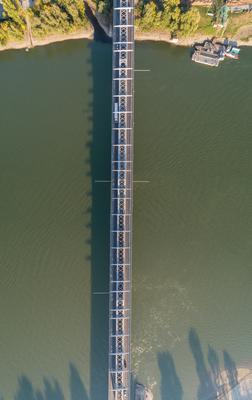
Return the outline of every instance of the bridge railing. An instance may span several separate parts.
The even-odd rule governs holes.
[[[111,161],[111,222],[110,227],[111,231],[110,242],[110,301],[109,324],[109,387],[108,400],[130,400],[130,383],[131,367],[130,346],[131,324],[131,279],[132,257],[132,223],[133,201],[133,137],[134,117],[133,113],[134,103],[134,0],[114,0],[113,7],[113,41],[112,102],[112,138]]]

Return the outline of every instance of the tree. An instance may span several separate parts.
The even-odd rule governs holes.
[[[2,23],[1,21],[0,28],[0,41],[1,45],[5,45],[7,43],[8,39],[8,25],[7,21],[3,21]]]
[[[88,21],[85,13],[84,4],[83,0],[36,0],[34,6],[30,11],[30,14],[33,32],[34,36],[43,36],[49,33],[60,32],[67,33],[88,25]]]
[[[3,0],[3,7],[6,14],[7,18],[11,19],[24,33],[26,27],[24,17],[24,11],[19,0]]]
[[[141,19],[141,26],[143,30],[148,30],[151,28],[155,27],[155,22],[157,15],[157,9],[156,4],[152,1],[144,5],[142,16]]]
[[[146,3],[143,0],[138,3],[137,9],[135,14],[136,18],[137,25],[143,30],[160,29],[167,30],[172,35],[175,33],[183,35],[187,35],[195,32],[198,27],[199,22],[200,18],[200,14],[198,10],[194,8],[186,9],[181,7],[181,0],[165,0],[161,3],[157,3],[153,0],[151,0]]]
[[[186,36],[187,35],[194,33],[197,30],[200,19],[200,14],[198,10],[194,8],[191,8],[190,10],[186,12],[181,14],[180,28],[181,34]]]
[[[213,0],[213,13],[214,15],[213,20],[216,22],[221,9],[225,2],[225,0]]]
[[[168,28],[171,33],[173,33],[179,30],[181,15],[180,0],[164,0],[163,3],[163,9],[164,7],[163,14],[163,20],[164,26]]]

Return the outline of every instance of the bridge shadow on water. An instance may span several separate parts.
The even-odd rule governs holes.
[[[91,240],[90,244],[91,248],[91,353],[90,376],[90,400],[103,400],[107,397],[108,363],[108,315],[109,299],[108,294],[94,294],[98,292],[103,292],[108,293],[109,287],[109,235],[110,229],[109,225],[110,221],[110,183],[96,182],[98,180],[110,180],[111,122],[111,91],[112,47],[107,38],[99,32],[97,33],[99,41],[92,41],[90,44],[90,71],[92,79],[92,89],[90,92],[91,103],[90,104],[90,119],[92,127],[90,133],[91,146],[90,144],[91,186]]]
[[[86,389],[79,371],[73,363],[69,363],[69,386],[70,398],[64,391],[57,380],[52,377],[44,377],[42,388],[37,389],[27,375],[18,376],[16,393],[13,400],[105,400],[107,396],[108,364],[108,316],[109,260],[110,183],[96,183],[96,180],[110,180],[111,121],[111,84],[112,52],[111,41],[106,38],[102,32],[95,30],[95,40],[90,42],[88,63],[91,86],[88,94],[89,98],[89,105],[88,116],[90,123],[90,129],[87,145],[89,152],[89,158],[85,161],[89,170],[88,174],[91,181],[91,190],[85,195],[90,196],[91,208],[86,211],[89,215],[89,223],[88,227],[90,234],[88,242],[90,253],[88,260],[91,264],[91,285],[90,294],[91,298],[90,367],[90,394]],[[107,294],[95,294],[95,292],[107,292]],[[0,400],[5,400],[0,394]]]

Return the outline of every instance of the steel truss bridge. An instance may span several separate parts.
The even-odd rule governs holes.
[[[111,171],[111,199],[110,244],[110,283],[109,312],[109,369],[108,400],[130,400],[131,351],[130,347],[131,337],[131,279],[132,257],[132,222],[133,200],[133,137],[134,117],[133,113],[134,101],[134,0],[113,0],[113,42],[112,89],[112,138]]]

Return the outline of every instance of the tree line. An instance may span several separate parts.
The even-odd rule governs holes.
[[[136,25],[143,31],[159,30],[170,31],[171,35],[175,34],[185,36],[191,34],[197,30],[200,18],[199,11],[195,8],[191,8],[186,6],[182,6],[180,0],[164,0],[160,2],[152,0],[147,1],[143,0],[140,0],[136,9]]]
[[[24,38],[26,27],[26,12],[29,17],[33,35],[36,36],[44,36],[51,33],[67,33],[75,31],[80,28],[87,27],[89,23],[85,13],[83,0],[35,0],[33,6],[24,11],[20,0],[3,0],[3,10],[0,23],[0,40],[1,44],[5,44],[9,40],[20,40]]]
[[[25,29],[26,28],[24,11],[19,0],[15,1],[9,0],[2,0],[2,12],[0,26],[0,40],[1,44],[5,44],[8,40],[10,38],[18,39],[22,39],[24,35]]]
[[[200,19],[200,14],[198,9],[189,7],[189,2],[182,4],[180,0],[138,0],[138,1],[135,7],[135,22],[138,29],[144,31],[168,31],[171,35],[176,34],[184,36],[191,34],[197,30]],[[97,0],[97,6],[98,12],[108,15],[112,18],[112,0]],[[223,0],[215,0],[219,2]]]
[[[88,24],[88,20],[85,14],[84,4],[84,0],[35,0],[34,5],[29,11],[31,18],[32,26],[32,30],[36,36],[43,36],[49,33],[67,33],[75,31],[79,28],[86,27]]]
[[[26,27],[26,17],[28,14],[30,20],[33,36],[44,36],[51,33],[67,33],[75,31],[80,28],[87,27],[89,23],[85,13],[84,4],[84,0],[35,0],[33,6],[26,10],[23,9],[21,0],[3,0],[3,10],[2,18],[0,22],[0,41],[3,45],[9,40],[18,40],[24,38]],[[182,6],[180,0],[139,0],[135,9],[136,24],[137,28],[143,31],[160,30],[169,32],[172,35],[176,34],[185,36],[191,34],[197,30],[198,24],[200,19],[200,15],[197,9],[188,7]],[[102,13],[112,16],[112,0],[96,0],[97,10]]]

